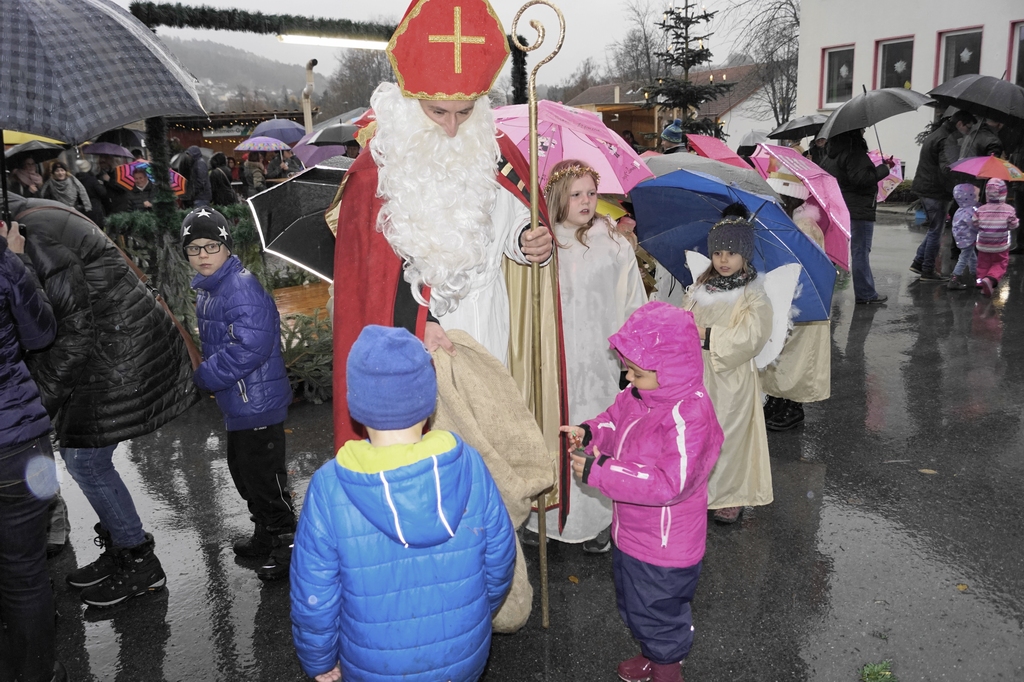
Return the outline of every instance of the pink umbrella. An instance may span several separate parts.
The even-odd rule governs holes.
[[[695,151],[698,155],[715,160],[744,169],[751,168],[740,156],[726,146],[724,142],[711,136],[687,133],[686,135],[687,145]]]
[[[289,150],[292,148],[289,145],[275,138],[263,136],[255,136],[248,139],[234,148],[237,151],[260,151],[258,152]]]
[[[538,103],[538,172],[540,187],[544,187],[551,168],[563,159],[578,159],[594,168],[600,176],[599,193],[626,194],[638,183],[654,176],[633,149],[620,136],[605,125],[598,114],[565,106],[551,101],[543,100]],[[494,114],[497,126],[529,159],[529,128],[528,105],[513,105],[495,109]]]
[[[882,202],[890,195],[903,180],[901,160],[895,157],[892,157],[894,164],[890,170],[890,174],[881,180],[878,184],[877,201]],[[880,164],[884,163],[884,156],[877,150],[870,150],[867,155],[876,166]]]
[[[819,224],[824,236],[826,254],[837,265],[849,271],[850,257],[850,215],[835,178],[795,150],[787,147],[759,144],[755,153],[751,158],[757,170],[778,193],[801,198],[820,209],[821,218]]]

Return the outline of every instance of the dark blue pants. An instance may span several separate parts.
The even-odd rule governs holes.
[[[6,633],[0,628],[0,669],[13,672],[13,677],[20,682],[47,682],[53,678],[54,654],[54,603],[46,563],[46,531],[49,514],[49,502],[57,490],[56,471],[49,436],[45,435],[32,441],[0,451],[0,619],[6,627]]]
[[[664,568],[647,563],[623,553],[616,546],[613,550],[613,571],[618,609],[623,620],[641,647],[641,651],[646,658],[657,664],[677,663],[687,657],[693,641],[693,628],[690,602],[694,598],[702,563],[687,568]]]

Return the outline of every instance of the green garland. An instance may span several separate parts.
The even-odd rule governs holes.
[[[382,40],[388,41],[395,30],[396,26],[372,22],[359,22],[342,19],[315,18],[290,15],[272,15],[241,10],[223,10],[205,6],[192,6],[175,3],[132,2],[128,10],[147,27],[167,26],[178,28],[194,28],[245,32],[261,34],[297,34],[327,37]]]

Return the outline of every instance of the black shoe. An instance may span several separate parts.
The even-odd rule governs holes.
[[[919,277],[919,281],[924,282],[943,282],[948,281],[946,277],[940,273],[933,270],[923,271]]]
[[[268,559],[257,571],[257,577],[265,581],[274,581],[283,579],[288,577],[291,557],[294,541],[294,533],[273,535],[273,546]]]
[[[920,261],[914,260],[909,268],[910,271],[918,275],[922,274],[922,264]]]
[[[610,526],[601,531],[595,538],[586,541],[582,543],[582,547],[585,552],[598,554],[610,552],[611,547]]]
[[[963,280],[963,276],[952,275],[947,284],[947,290],[965,290],[969,287],[967,285]]]
[[[93,542],[104,551],[97,560],[70,573],[66,576],[66,580],[69,585],[76,588],[86,588],[101,583],[115,573],[117,567],[116,560],[119,549],[114,546],[109,532],[98,523],[93,527],[97,535]]]
[[[872,299],[860,299],[856,300],[856,304],[882,304],[886,302],[888,297],[885,295],[878,295]]]
[[[166,576],[154,551],[155,544],[152,535],[146,533],[144,542],[133,548],[119,550],[116,558],[117,571],[105,581],[82,591],[82,599],[88,606],[107,607],[115,605],[137,596],[163,589],[166,584]]]
[[[787,408],[780,414],[776,416],[773,420],[766,422],[766,428],[773,431],[783,431],[791,429],[803,422],[805,418],[802,404],[790,401],[787,401]]]
[[[539,546],[540,542],[539,534],[523,526],[519,531],[520,537],[520,541],[523,546],[528,546],[535,547]]]
[[[772,396],[768,396],[763,407],[764,417],[766,421],[772,418],[784,409],[786,403],[785,399]]]
[[[273,535],[267,531],[265,526],[257,522],[252,536],[238,540],[233,545],[233,550],[236,555],[247,558],[263,558],[269,556],[273,548]]]
[[[59,661],[55,661],[54,666],[54,674],[51,682],[68,682],[69,679],[65,667]]]

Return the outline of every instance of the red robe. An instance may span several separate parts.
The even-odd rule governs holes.
[[[395,302],[400,287],[408,287],[402,276],[402,261],[394,252],[382,233],[376,231],[377,216],[385,200],[376,196],[378,181],[377,166],[367,148],[347,171],[336,237],[334,283],[334,348],[333,395],[336,450],[349,440],[364,437],[362,427],[351,420],[347,406],[346,385],[346,364],[349,351],[364,326],[371,324],[394,326]],[[495,172],[499,183],[528,206],[529,167],[519,150],[501,133],[497,138],[503,159],[496,171],[511,164],[513,180],[501,172]],[[414,332],[422,341],[427,315],[427,307],[419,306]],[[546,206],[541,196],[540,200],[541,222],[548,225]]]

